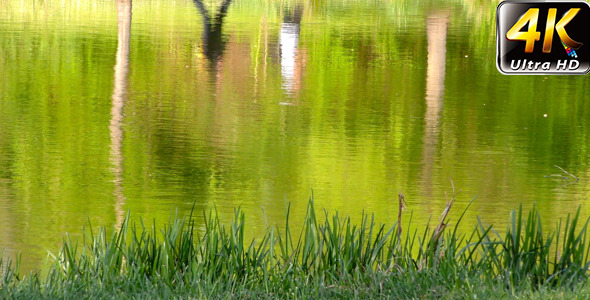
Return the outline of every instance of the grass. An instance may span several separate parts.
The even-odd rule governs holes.
[[[377,224],[372,216],[364,216],[360,224],[352,224],[350,218],[324,212],[321,218],[317,216],[312,198],[309,202],[301,231],[292,233],[289,223],[289,209],[285,228],[269,227],[260,238],[250,241],[244,237],[245,215],[238,209],[230,226],[224,226],[213,211],[204,215],[205,230],[198,231],[192,215],[188,218],[175,217],[161,230],[143,223],[131,224],[128,215],[121,227],[110,234],[103,228],[96,232],[90,227],[81,241],[74,241],[66,236],[63,246],[46,276],[35,274],[24,276],[19,275],[19,261],[1,260],[0,298],[227,298],[316,298],[320,297],[357,298],[517,298],[584,298],[590,294],[587,232],[588,222],[580,220],[579,209],[563,223],[559,221],[555,230],[544,233],[538,212],[534,208],[526,214],[521,208],[512,212],[506,233],[502,235],[480,221],[469,234],[458,234],[457,229],[465,211],[453,228],[445,220],[455,200],[452,196],[436,227],[417,230],[409,226],[402,230],[399,222],[390,227]],[[399,194],[399,209],[404,209],[403,195]]]

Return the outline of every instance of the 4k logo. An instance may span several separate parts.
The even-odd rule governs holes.
[[[499,3],[497,10],[497,66],[499,71],[505,74],[587,74],[590,70],[590,5],[584,1],[523,2],[511,1]]]

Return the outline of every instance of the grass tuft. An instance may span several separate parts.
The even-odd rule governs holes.
[[[350,218],[323,211],[322,219],[317,216],[313,199],[309,201],[301,232],[291,232],[290,205],[286,210],[287,221],[284,228],[270,226],[258,239],[246,240],[244,233],[246,217],[240,209],[236,209],[232,223],[224,226],[214,210],[203,215],[204,232],[198,233],[192,213],[189,218],[172,217],[167,225],[160,230],[141,221],[132,225],[128,214],[121,226],[109,234],[103,227],[94,233],[91,225],[81,241],[73,241],[67,236],[47,275],[42,278],[37,274],[19,275],[19,261],[1,260],[0,298],[46,298],[163,297],[232,298],[236,297],[291,298],[328,297],[470,297],[492,293],[509,297],[554,295],[565,297],[582,289],[588,291],[589,251],[587,236],[588,221],[580,220],[580,208],[563,223],[559,221],[555,230],[545,232],[536,206],[526,214],[522,207],[512,212],[506,233],[502,236],[480,220],[469,234],[459,234],[457,228],[467,209],[463,212],[451,232],[446,219],[455,200],[456,193],[449,199],[437,226],[432,231],[428,226],[420,231],[409,226],[403,231],[401,225],[401,210],[405,209],[404,197],[400,192],[398,199],[400,212],[397,223],[389,227],[375,222],[374,216],[364,215],[360,224],[353,224]]]

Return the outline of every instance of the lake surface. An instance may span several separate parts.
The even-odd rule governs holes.
[[[495,3],[481,4],[476,1],[260,1],[256,0],[174,1],[155,0],[121,1],[0,1],[0,247],[8,257],[21,252],[24,270],[42,269],[49,253],[57,251],[66,233],[79,238],[84,225],[115,227],[129,210],[133,219],[162,224],[173,214],[188,215],[194,204],[198,212],[215,208],[227,223],[239,205],[245,212],[250,237],[271,224],[284,225],[286,206],[291,203],[291,224],[297,228],[312,192],[317,206],[360,220],[362,212],[374,213],[378,221],[393,225],[397,215],[397,193],[403,192],[416,225],[423,227],[431,216],[436,221],[446,203],[445,193],[461,190],[451,213],[451,223],[475,196],[465,222],[470,229],[478,216],[502,231],[512,209],[537,205],[548,228],[580,205],[585,218],[590,215],[590,76],[502,76],[495,66]],[[555,166],[577,176],[578,181]]]

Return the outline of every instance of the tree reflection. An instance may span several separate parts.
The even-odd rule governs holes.
[[[430,14],[427,18],[426,24],[427,30],[428,51],[427,64],[426,89],[426,97],[425,130],[423,143],[422,160],[422,176],[423,190],[427,193],[431,192],[432,172],[440,128],[440,116],[443,106],[443,100],[445,85],[446,49],[447,30],[449,19],[449,13],[444,11],[438,11]]]
[[[131,23],[131,0],[116,0],[118,28],[118,43],[114,76],[114,88],[112,96],[112,101],[111,118],[109,127],[111,144],[110,151],[110,157],[114,179],[115,189],[114,193],[115,199],[115,211],[117,218],[117,223],[121,225],[124,215],[123,207],[125,200],[122,183],[123,179],[123,158],[122,151],[123,133],[122,128],[124,104],[127,97],[127,83],[129,68],[130,35]]]

